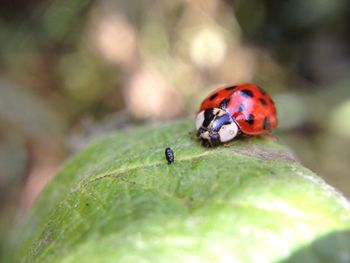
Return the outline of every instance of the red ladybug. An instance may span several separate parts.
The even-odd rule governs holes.
[[[220,88],[209,95],[202,103],[196,117],[196,121],[197,137],[202,140],[202,144],[207,147],[215,146],[221,143],[227,142],[235,138],[238,134],[242,133],[246,135],[259,135],[267,133],[277,126],[276,110],[275,105],[270,96],[263,90],[259,87],[253,84],[241,84]]]

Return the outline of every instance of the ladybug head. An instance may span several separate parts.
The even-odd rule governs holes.
[[[196,122],[197,136],[202,142],[202,146],[209,147],[216,146],[221,143],[227,142],[231,140],[237,136],[239,129],[236,123],[233,119],[228,112],[218,108],[213,108],[198,112],[196,118]]]

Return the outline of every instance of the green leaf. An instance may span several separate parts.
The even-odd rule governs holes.
[[[23,224],[17,228],[11,244],[15,262],[276,262],[285,260],[291,262],[349,262],[350,256],[349,243],[350,215],[349,204],[345,198],[313,173],[299,164],[287,149],[270,138],[243,138],[214,149],[202,148],[193,136],[193,125],[191,121],[184,121],[118,132],[97,141],[66,164],[52,183],[48,186]],[[175,151],[175,162],[168,166],[163,151],[168,145]]]

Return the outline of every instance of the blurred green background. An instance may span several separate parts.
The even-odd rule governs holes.
[[[140,1],[114,0],[31,0],[2,0],[0,12],[0,199],[0,240],[5,239],[10,225],[24,215],[46,183],[51,180],[64,160],[82,148],[94,138],[122,128],[194,115],[201,101],[211,90],[224,83],[254,82],[269,92],[276,101],[280,123],[279,128],[275,133],[279,140],[291,147],[300,161],[348,196],[350,196],[350,14],[350,2],[346,0],[285,0],[218,1],[202,0],[146,0]]]

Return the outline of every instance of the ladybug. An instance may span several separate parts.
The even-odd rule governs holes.
[[[277,125],[276,110],[274,102],[268,94],[261,88],[253,84],[247,83],[248,84],[233,85],[220,88],[213,92],[202,102],[195,121],[197,132],[197,136],[202,142],[203,146],[208,147],[217,146],[218,144],[227,142],[233,139],[239,134],[250,135],[261,135],[272,131]]]
[[[168,162],[168,164],[170,164],[174,162],[174,153],[172,149],[168,147],[165,149],[165,155],[166,159]]]

